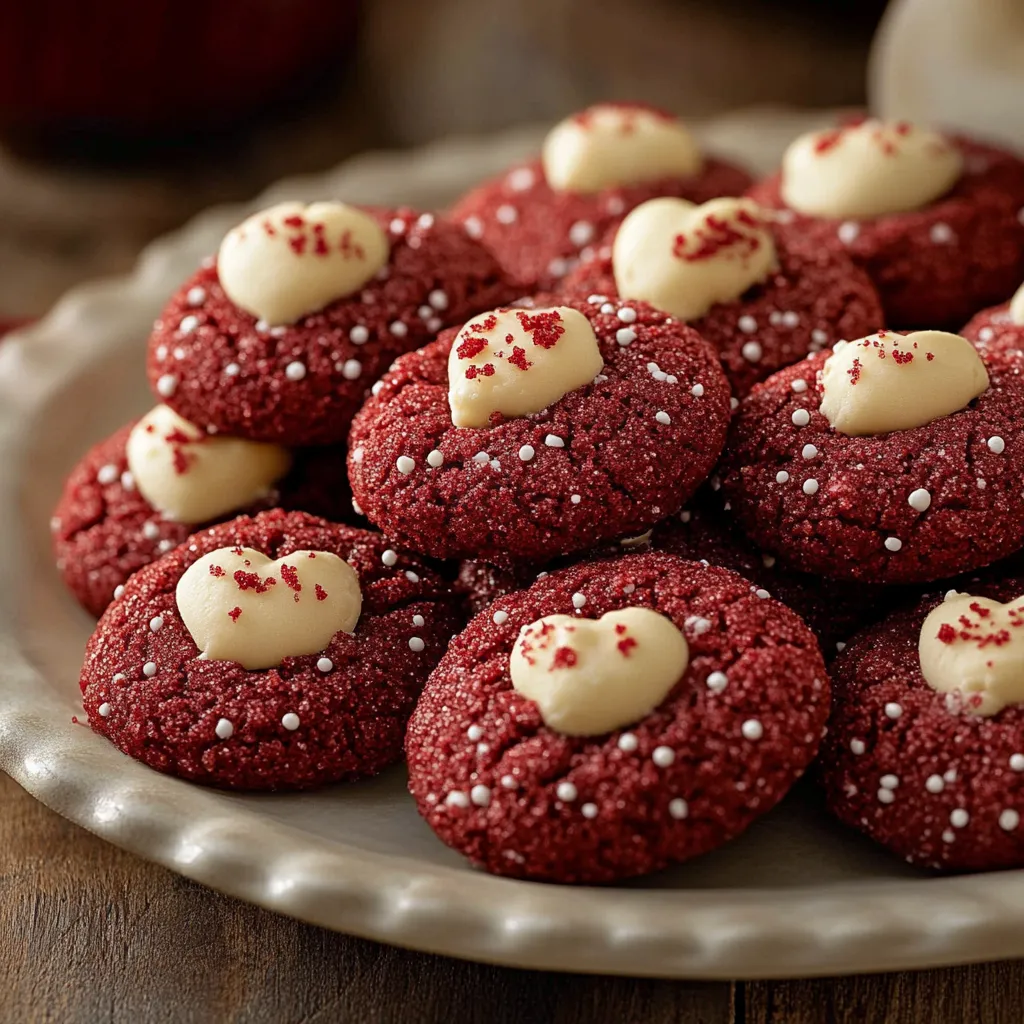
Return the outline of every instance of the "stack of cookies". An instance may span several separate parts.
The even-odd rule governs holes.
[[[292,790],[365,778],[406,756],[411,796],[442,841],[492,873],[559,882],[602,883],[646,873],[716,848],[770,810],[811,765],[833,814],[915,863],[945,870],[1024,865],[1024,363],[1024,168],[1015,155],[909,124],[862,119],[794,140],[778,173],[760,182],[700,149],[678,119],[650,107],[607,103],[572,116],[549,132],[541,156],[471,190],[447,215],[286,202],[245,219],[170,300],[147,342],[154,410],[91,449],[71,474],[52,521],[57,563],[73,595],[99,619],[80,678],[89,723],[131,757],[194,782],[240,790]]]

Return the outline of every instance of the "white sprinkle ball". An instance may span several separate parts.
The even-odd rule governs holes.
[[[151,661],[145,663],[143,667],[143,674],[147,677],[152,677],[158,672],[157,665]]]
[[[534,458],[536,453],[535,448],[531,445],[528,444],[521,447],[518,452],[519,459],[524,462],[529,462]]]
[[[778,471],[775,478],[777,483],[782,484],[786,483],[790,480],[790,475],[786,470]]]
[[[813,478],[808,478],[804,483],[802,488],[804,493],[807,495],[812,496],[818,492],[819,488],[819,484],[817,480]]]
[[[369,331],[367,327],[363,325],[356,325],[349,330],[349,338],[353,344],[360,345],[365,344],[369,338]]]
[[[637,750],[638,746],[638,740],[634,733],[627,732],[622,734],[617,741],[617,745],[619,749],[625,752],[633,752]]]
[[[744,738],[750,741],[755,741],[761,739],[763,735],[763,727],[760,721],[753,719],[748,719],[741,725],[741,731]]]
[[[178,383],[178,378],[171,374],[164,374],[158,380],[156,386],[156,390],[161,397],[171,397],[175,393]]]
[[[415,462],[411,457],[403,455],[396,460],[396,467],[398,471],[405,475],[412,473],[415,468]]]
[[[819,453],[817,447],[812,444],[807,444],[802,449],[802,457],[806,460],[814,459]]]
[[[808,410],[803,409],[799,409],[794,411],[791,417],[791,420],[794,425],[798,427],[803,427],[808,425],[810,418],[810,414]]]
[[[300,720],[297,714],[289,712],[282,717],[281,723],[284,728],[289,731],[294,731],[298,729],[300,724]]]
[[[408,646],[414,653],[421,653],[425,648],[425,643],[422,638],[415,636],[409,639]]]
[[[667,412],[663,411],[657,411],[655,418],[658,423],[664,425],[669,425],[671,422],[671,418]]]
[[[990,451],[995,454],[1001,454],[1005,449],[1005,440],[1000,436],[996,435],[988,439],[987,446]]]
[[[926,779],[925,785],[926,791],[932,794],[937,794],[942,792],[945,787],[945,783],[941,775],[933,774]]]
[[[998,821],[1000,828],[1006,831],[1011,831],[1016,829],[1020,822],[1020,817],[1018,812],[1013,809],[1006,809],[1001,812]]]
[[[742,346],[741,353],[744,359],[750,362],[756,362],[761,359],[763,352],[762,346],[757,341],[749,341]]]
[[[406,579],[410,582],[414,583],[418,583],[420,579],[418,574],[411,570],[407,570],[405,573]]]
[[[894,720],[899,718],[902,714],[903,710],[901,704],[894,702],[887,702],[884,707],[884,714],[890,719]]]
[[[726,688],[728,681],[726,674],[717,670],[710,673],[706,681],[707,688],[715,693],[720,693]]]
[[[306,365],[299,361],[292,361],[285,367],[285,374],[288,380],[295,382],[302,380],[307,375]]]
[[[386,549],[382,554],[381,559],[383,564],[388,567],[392,567],[397,563],[398,557],[396,552],[392,549]]]
[[[635,322],[637,318],[637,314],[635,309],[631,307],[622,307],[617,312],[618,319],[624,323],[631,323]]]
[[[635,341],[637,336],[633,330],[629,328],[620,328],[616,333],[616,340],[619,345],[623,347],[627,347]]]
[[[500,626],[505,624],[509,617],[508,613],[503,610],[498,610],[493,613],[492,618],[493,623]]]
[[[850,741],[850,749],[853,754],[857,756],[864,755],[866,748],[866,746],[863,740],[855,738]]]
[[[669,746],[657,746],[652,753],[652,760],[656,766],[663,768],[669,767],[675,761],[675,753]]]
[[[572,603],[574,608],[578,610],[584,607],[586,603],[586,598],[584,594],[577,592],[572,595]]]
[[[1014,753],[1009,760],[1010,769],[1016,772],[1024,772],[1024,754],[1020,753]]]
[[[470,791],[470,800],[475,806],[486,807],[489,805],[491,798],[491,789],[485,785],[477,784],[472,787]]]
[[[884,541],[884,545],[887,550],[891,552],[897,552],[901,550],[902,546],[902,542],[899,538],[893,537],[889,537]]]
[[[689,809],[687,801],[681,798],[675,798],[669,801],[668,809],[670,816],[676,820],[683,820],[687,818]]]
[[[317,668],[320,672],[325,674],[330,672],[334,669],[334,665],[331,659],[326,657],[322,657],[318,659]]]
[[[234,729],[232,722],[225,718],[220,718],[216,724],[215,729],[215,733],[218,738],[224,740],[230,739],[233,735]]]
[[[966,826],[970,819],[969,813],[964,808],[956,808],[951,813],[949,819],[954,828],[962,828]]]
[[[160,614],[150,619],[149,626],[150,630],[155,633],[159,631],[164,626],[164,618]]]
[[[695,397],[703,397],[705,390],[703,385],[698,383],[694,385],[691,389],[691,394]]]
[[[100,705],[98,709],[98,713],[101,717],[105,718],[109,716],[111,712],[111,705],[105,702]]]
[[[930,507],[931,501],[931,495],[929,491],[923,488],[918,488],[911,492],[908,498],[908,504],[914,509],[921,512],[925,511]]]
[[[578,794],[576,786],[570,782],[560,782],[556,788],[556,794],[558,798],[564,802],[572,802],[577,798]]]
[[[739,317],[737,324],[740,331],[749,334],[756,332],[758,328],[757,322],[754,317],[747,315]]]

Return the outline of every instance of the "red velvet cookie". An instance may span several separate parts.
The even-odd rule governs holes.
[[[784,170],[758,183],[746,193],[764,206],[788,212],[789,219],[778,230],[794,234],[811,247],[840,248],[865,270],[880,294],[887,324],[899,328],[932,326],[956,329],[981,308],[1006,299],[1024,276],[1024,225],[1020,219],[1024,201],[1024,163],[1014,154],[962,138],[944,140],[962,156],[962,171],[942,193],[905,209],[873,216],[841,216],[809,215],[794,209],[784,196]],[[816,135],[813,145],[820,159],[831,159],[844,143],[842,134],[858,124]],[[878,136],[884,159],[898,154],[907,126],[895,123]],[[859,169],[861,181],[875,181],[882,192],[895,192],[882,178]],[[909,166],[908,174],[920,176],[921,166]]]
[[[804,240],[798,233],[770,225],[778,261],[777,268],[766,281],[753,285],[734,301],[715,304],[706,314],[690,322],[718,351],[735,396],[743,397],[758,382],[780,369],[833,344],[837,340],[859,337],[884,325],[879,297],[867,275],[841,251]],[[596,256],[569,274],[563,285],[564,291],[617,296],[610,238]]]
[[[959,696],[935,689],[925,680],[919,644],[927,637],[950,647],[978,645],[983,660],[987,651],[1004,652],[1010,642],[985,625],[991,618],[967,609],[968,628],[922,629],[929,612],[943,605],[942,595],[931,595],[916,606],[896,613],[859,634],[833,663],[834,708],[821,754],[820,769],[830,810],[845,822],[916,865],[949,870],[984,870],[1024,866],[1024,828],[1020,827],[1024,806],[1024,707],[1011,702],[992,716],[969,711]],[[1011,579],[972,586],[969,593],[1006,603],[1024,594],[1024,579]],[[989,633],[997,638],[990,643],[983,640]]]
[[[723,445],[729,414],[729,388],[713,350],[696,332],[642,303],[592,303],[576,298],[551,311],[500,310],[470,323],[463,332],[447,331],[433,344],[399,359],[355,418],[350,436],[349,471],[354,498],[367,517],[397,542],[435,557],[472,557],[502,565],[543,562],[623,536],[637,535],[680,506],[708,475]],[[576,339],[558,316],[581,323],[597,361],[585,382],[523,415],[492,415],[483,427],[454,426],[450,394],[467,382],[450,378],[449,354],[475,386],[513,372],[502,361],[531,368],[540,388],[551,380],[540,361]],[[521,333],[518,342],[503,343],[506,321]],[[490,332],[494,350],[484,347]],[[477,366],[470,359],[493,358]]]
[[[52,541],[58,569],[70,591],[90,613],[98,618],[132,573],[179,545],[201,525],[164,517],[139,491],[127,462],[126,447],[134,422],[92,447],[69,474],[51,520]],[[343,521],[354,519],[345,466],[344,446],[298,449],[289,473],[263,497],[212,518],[216,521],[276,506]]]
[[[837,429],[823,411],[824,384],[819,379],[831,354],[820,353],[773,376],[753,390],[736,413],[721,470],[723,491],[745,533],[755,544],[804,572],[871,583],[916,583],[944,578],[992,563],[1024,546],[1024,438],[1019,429],[1024,390],[1020,362],[992,358],[986,362],[988,381],[927,423],[855,436]],[[881,368],[907,376],[903,390],[898,377],[884,412],[898,415],[939,394],[928,367],[942,367],[945,356],[926,349],[925,338],[953,339],[976,359],[970,346],[956,336],[927,332],[904,336],[886,332],[836,349],[851,365],[837,367],[833,380],[849,385],[851,398],[871,396],[868,376]],[[969,372],[956,366],[949,379],[967,381]]]
[[[739,195],[752,184],[747,172],[723,160],[707,156],[694,173],[673,173],[653,178],[643,170],[633,182],[618,176],[618,183],[603,185],[595,178],[588,189],[553,187],[545,172],[545,161],[535,159],[514,167],[498,177],[472,189],[454,205],[451,214],[473,239],[480,239],[494,253],[506,273],[524,293],[551,289],[581,258],[587,259],[592,244],[597,242],[635,206],[653,197],[674,196],[700,203],[718,196]],[[595,111],[619,112],[622,120],[613,130],[622,134],[617,147],[627,147],[637,134],[632,120],[637,117],[658,120],[682,130],[673,116],[635,104],[606,104],[583,111],[556,128],[556,132],[570,127],[584,133],[593,130]],[[579,148],[580,162],[598,163],[605,155]]]
[[[797,612],[818,637],[826,657],[830,658],[862,626],[881,617],[902,594],[901,589],[845,580],[834,580],[797,571],[776,556],[758,551],[736,527],[729,512],[724,510],[706,494],[699,494],[685,510],[655,527],[651,540],[653,549],[693,560],[704,560],[739,573],[758,588]]]
[[[214,526],[135,574],[105,612],[87,646],[80,682],[90,725],[126,753],[157,770],[218,787],[246,790],[300,789],[372,775],[399,758],[405,725],[420,690],[458,623],[446,586],[418,561],[392,551],[382,536],[304,515],[276,510]],[[276,667],[249,671],[235,660],[205,659],[183,618],[178,586],[187,569],[205,555],[238,545],[276,559],[297,552],[331,553],[348,562],[357,577],[363,605],[353,632],[340,631],[315,653],[284,657]],[[280,580],[258,571],[233,573],[238,592],[290,592],[318,607],[337,597],[318,585],[315,598],[301,586],[308,561],[297,567],[283,564]],[[237,607],[228,612],[229,628],[240,627],[248,613]],[[305,615],[307,606],[295,603],[295,615]]]
[[[385,234],[388,251],[383,269],[356,290],[290,322],[272,326],[226,296],[217,265],[210,261],[180,288],[156,321],[148,346],[148,376],[154,392],[186,419],[230,435],[294,446],[333,444],[343,441],[352,417],[373,383],[398,354],[420,347],[444,327],[514,297],[493,257],[458,225],[405,209],[365,211]],[[270,224],[276,238],[288,231],[300,275],[307,265],[318,271],[318,222],[299,212],[295,226]]]
[[[772,599],[756,597],[747,581],[731,572],[661,554],[643,554],[610,562],[583,564],[545,577],[525,591],[507,596],[474,620],[454,642],[432,675],[409,724],[406,742],[411,791],[423,816],[441,839],[479,866],[498,874],[558,882],[604,883],[649,872],[711,850],[734,837],[778,802],[815,756],[828,712],[830,688],[815,638],[794,613]],[[548,615],[566,614],[580,624],[623,609],[651,609],[669,621],[669,641],[678,629],[688,645],[688,663],[669,671],[663,696],[634,718],[619,713],[619,726],[597,733],[606,717],[609,680],[631,687],[648,683],[652,643],[628,629],[619,616],[586,624],[586,635],[567,631],[568,645],[538,656],[544,630],[520,631]],[[537,656],[540,672],[557,672],[563,681],[582,665],[582,704],[546,705],[513,687],[516,648],[526,662]],[[589,719],[589,733],[568,732],[569,713],[592,712],[596,706],[603,719]],[[610,652],[594,646],[596,628]]]
[[[978,347],[987,356],[1003,353],[1013,358],[1024,358],[1024,323],[1017,322],[1024,310],[1018,311],[1010,307],[1020,304],[1019,298],[1015,303],[1006,302],[979,312],[970,320],[960,333]],[[1017,295],[1024,296],[1024,289],[1018,289]]]

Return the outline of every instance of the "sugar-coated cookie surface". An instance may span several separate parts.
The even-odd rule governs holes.
[[[51,520],[53,550],[65,584],[88,611],[98,618],[131,574],[182,543],[201,523],[187,523],[166,518],[142,496],[130,472],[125,449],[134,424],[129,424],[88,450],[69,475]],[[216,519],[278,506],[291,510],[300,510],[332,520],[351,521],[353,515],[345,468],[345,449],[341,446],[297,450],[291,470],[274,489],[245,508],[236,509]]]
[[[498,563],[541,562],[643,530],[680,507],[711,470],[722,448],[729,417],[729,389],[714,352],[697,332],[642,303],[592,302],[576,298],[564,304],[590,322],[605,364],[594,382],[571,391],[539,413],[503,419],[495,415],[489,428],[454,427],[449,402],[449,356],[458,332],[449,330],[434,343],[399,359],[357,415],[350,435],[349,472],[354,498],[369,520],[401,544],[436,557],[474,557]]]
[[[1020,220],[1024,202],[1024,162],[1013,154],[966,139],[949,139],[962,156],[962,172],[949,191],[919,208],[866,218],[813,216],[792,210],[783,198],[781,173],[770,176],[752,187],[747,194],[765,207],[788,211],[793,220],[785,227],[810,245],[842,249],[865,270],[879,292],[887,325],[898,328],[930,326],[956,329],[981,308],[1006,299],[1024,276],[1024,223]],[[824,155],[828,154],[828,139],[822,141]]]
[[[191,422],[232,435],[293,446],[331,444],[343,441],[351,420],[368,391],[396,355],[419,347],[444,327],[514,297],[494,258],[458,225],[404,208],[368,211],[386,233],[390,249],[387,266],[355,294],[341,298],[293,323],[270,326],[236,305],[223,293],[215,263],[204,267],[179,289],[157,320],[149,341],[147,366],[150,384],[157,396]]]
[[[860,627],[882,616],[902,593],[899,588],[884,587],[864,582],[830,579],[794,570],[776,556],[761,552],[737,528],[729,513],[708,495],[701,492],[681,513],[655,526],[650,542],[653,549],[695,560],[703,559],[738,573],[797,613],[818,637],[826,658],[831,658]]]
[[[828,711],[829,687],[821,654],[813,635],[793,612],[772,599],[757,597],[748,581],[731,572],[661,554],[641,554],[610,562],[584,564],[552,574],[525,591],[506,596],[476,618],[454,642],[431,677],[409,725],[406,743],[411,791],[422,814],[441,839],[485,869],[499,874],[552,881],[601,883],[648,872],[707,851],[734,837],[781,798],[815,755]],[[662,703],[638,721],[600,736],[569,736],[545,725],[537,704],[513,689],[509,665],[521,628],[554,613],[592,620],[624,607],[649,607],[669,619],[683,633],[689,649],[688,666]]]
[[[405,724],[423,684],[459,622],[447,588],[435,573],[407,554],[395,552],[381,535],[296,513],[273,510],[250,518],[244,516],[193,535],[189,542],[136,573],[105,612],[87,646],[80,684],[90,725],[126,753],[157,770],[213,786],[246,790],[298,789],[372,775],[400,757]],[[175,599],[179,581],[191,565],[210,552],[234,547],[254,549],[275,560],[297,551],[329,552],[348,562],[357,574],[363,604],[354,633],[338,632],[321,652],[284,658],[277,668],[248,671],[235,661],[203,660]],[[240,592],[258,586],[260,580],[236,575]],[[282,573],[283,583],[296,590],[295,580]],[[242,622],[235,608],[228,629]]]
[[[943,604],[943,595],[933,595],[861,632],[832,664],[834,708],[821,754],[821,775],[830,809],[840,819],[916,865],[947,870],[987,870],[1024,866],[1024,707],[1015,702],[992,716],[977,715],[927,684],[922,672],[919,649],[926,615]],[[995,582],[958,583],[958,589],[1004,602],[1024,596],[1024,579],[1017,577]],[[992,644],[991,650],[1003,650],[1003,643]],[[971,612],[972,628],[980,621]]]
[[[883,314],[878,295],[867,275],[842,252],[803,239],[798,233],[772,224],[778,266],[765,280],[750,287],[735,301],[717,304],[691,324],[718,352],[735,396],[742,397],[757,383],[778,370],[842,339],[858,337],[883,327]],[[564,291],[613,296],[618,294],[609,240],[594,256],[566,277]]]
[[[723,489],[745,534],[767,552],[783,556],[793,568],[825,576],[875,583],[922,583],[982,567],[1014,552],[1024,545],[1024,438],[1019,429],[1024,390],[1020,360],[993,356],[986,362],[990,386],[965,408],[918,427],[871,436],[849,436],[834,429],[822,411],[819,377],[830,354],[824,351],[770,377],[745,399],[735,417],[721,471]],[[914,397],[909,389],[896,411],[901,411]]]

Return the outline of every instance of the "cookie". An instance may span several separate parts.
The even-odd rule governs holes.
[[[817,636],[826,658],[833,656],[858,629],[880,617],[904,595],[903,588],[885,587],[863,582],[835,580],[796,571],[776,556],[761,552],[747,540],[718,501],[701,491],[680,514],[654,527],[650,542],[653,549],[693,560],[706,560],[711,564],[729,569],[747,578],[758,592],[767,593],[795,611]]]
[[[165,407],[158,407],[141,420],[127,425],[90,449],[69,474],[51,520],[53,551],[66,586],[90,613],[98,618],[131,574],[184,541],[197,528],[208,523],[276,506],[304,511],[333,520],[353,520],[343,446],[294,450],[204,434]],[[155,446],[129,459],[129,439],[150,427]]]
[[[472,189],[455,204],[450,215],[463,224],[468,235],[485,243],[523,294],[553,288],[625,214],[642,202],[658,196],[674,196],[701,203],[715,197],[741,194],[751,185],[751,177],[740,168],[710,156],[702,156],[683,125],[671,115],[638,104],[602,104],[587,109],[558,124],[546,138],[543,157],[515,166],[496,178]]]
[[[945,870],[985,870],[1024,866],[1024,711],[1020,682],[1022,578],[1005,578],[1000,582],[974,585],[967,596],[950,590],[947,599],[935,594],[859,633],[833,664],[834,708],[821,755],[821,773],[829,809],[843,821],[916,865]]]
[[[351,420],[372,384],[398,354],[421,346],[449,324],[461,323],[475,312],[514,297],[493,257],[457,225],[409,210],[363,210],[336,203],[283,203],[257,214],[227,234],[216,261],[207,263],[180,288],[156,321],[149,341],[147,371],[154,393],[189,421],[231,435],[293,447],[342,443]]]
[[[881,304],[868,276],[842,252],[806,242],[793,232],[780,232],[764,211],[749,200],[715,200],[696,208],[671,200],[657,200],[637,207],[597,255],[567,276],[563,286],[565,292],[644,299],[689,323],[717,349],[735,396],[743,397],[757,382],[840,339],[857,337],[883,326]]]
[[[1018,428],[1024,395],[1020,364],[1006,359],[982,359],[968,342],[956,335],[927,331],[905,335],[886,332],[837,346],[775,374],[746,397],[735,417],[721,470],[723,490],[743,531],[758,546],[803,572],[871,583],[917,583],[944,578],[991,563],[1024,547],[1024,440]]]
[[[306,515],[275,510],[213,526],[134,574],[104,614],[87,646],[80,684],[90,725],[124,752],[159,771],[217,787],[241,790],[300,789],[372,775],[400,757],[404,727],[419,693],[458,623],[446,585],[420,562],[394,551],[382,536]]]
[[[980,311],[966,324],[961,333],[986,355],[1001,353],[1017,358],[1024,357],[1024,286],[1020,286],[1010,301]]]
[[[653,871],[711,850],[734,837],[777,803],[815,756],[828,712],[829,688],[822,657],[812,634],[794,613],[776,601],[753,594],[749,582],[726,570],[655,553],[575,566],[543,578],[527,590],[504,597],[474,620],[455,640],[431,677],[409,724],[406,742],[410,790],[422,815],[441,840],[489,872],[549,882],[604,883]]]
[[[712,348],[693,330],[643,303],[590,303],[580,298],[550,308],[497,310],[441,335],[437,342],[399,359],[355,418],[350,435],[349,472],[354,498],[369,520],[402,545],[439,558],[477,558],[500,565],[543,562],[641,532],[679,508],[709,473],[721,450],[730,414],[728,386]]]
[[[981,308],[1006,299],[1024,276],[1024,227],[1019,216],[1024,205],[1024,163],[1014,154],[962,138],[946,137],[904,123],[868,120],[800,137],[788,148],[781,171],[756,184],[747,194],[764,206],[785,212],[790,223],[780,226],[813,246],[843,249],[869,276],[879,291],[887,325],[898,328],[939,327],[957,329]]]

